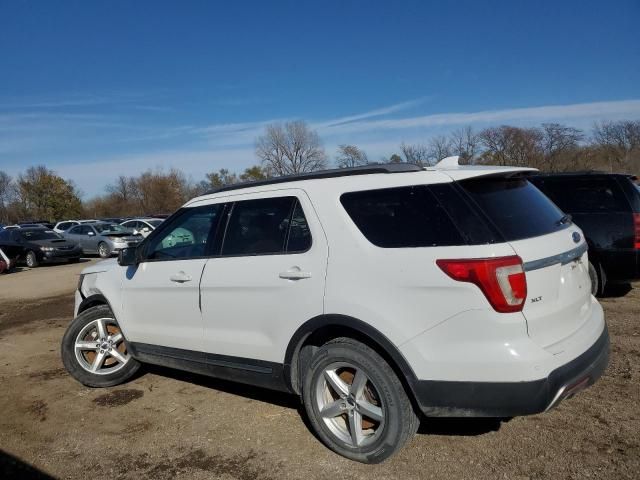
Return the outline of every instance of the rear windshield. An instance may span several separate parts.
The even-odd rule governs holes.
[[[64,237],[53,231],[47,230],[27,230],[25,231],[21,231],[20,234],[23,238],[30,241],[39,240],[43,240],[60,239]]]
[[[525,179],[521,178],[487,177],[482,177],[462,181],[458,183],[462,188],[481,209],[506,241],[512,241],[544,235],[566,228],[569,222],[560,222],[564,215],[562,211],[538,189]]]

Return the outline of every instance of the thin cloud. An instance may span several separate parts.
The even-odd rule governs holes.
[[[429,97],[423,97],[411,100],[372,110],[359,114],[352,115],[313,124],[313,128],[324,128],[342,125],[354,121],[386,115],[414,107],[424,102]]]
[[[322,128],[327,135],[335,132],[346,133],[359,133],[371,131],[412,129],[419,128],[497,123],[522,120],[543,122],[544,121],[581,119],[588,118],[599,118],[625,115],[634,117],[640,115],[640,100],[625,100],[621,101],[600,102],[520,108],[458,113],[443,113],[396,119],[387,119],[362,122],[354,122],[344,125],[332,125]]]

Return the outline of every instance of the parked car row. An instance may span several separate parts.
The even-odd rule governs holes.
[[[9,271],[19,263],[23,263],[33,269],[42,263],[77,262],[84,254],[96,254],[103,258],[107,258],[124,248],[137,245],[162,222],[162,219],[152,218],[138,218],[130,219],[112,218],[106,220],[68,220],[58,222],[54,225],[46,222],[34,223],[22,223],[6,226],[0,224],[0,272]]]

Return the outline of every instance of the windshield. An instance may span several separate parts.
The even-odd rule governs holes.
[[[32,241],[43,240],[62,239],[63,237],[57,233],[53,231],[49,230],[27,230],[25,231],[21,231],[20,234],[25,240]]]
[[[130,231],[129,229],[117,224],[101,224],[97,223],[92,225],[98,232],[102,234],[107,233],[126,233]]]

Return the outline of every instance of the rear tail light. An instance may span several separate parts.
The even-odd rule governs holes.
[[[634,248],[636,249],[640,249],[640,213],[634,213],[634,233],[635,231],[634,240]]]
[[[522,310],[527,294],[527,284],[522,261],[519,256],[493,258],[437,260],[437,264],[448,276],[457,281],[473,283],[478,286],[494,309],[502,313],[517,312]]]

